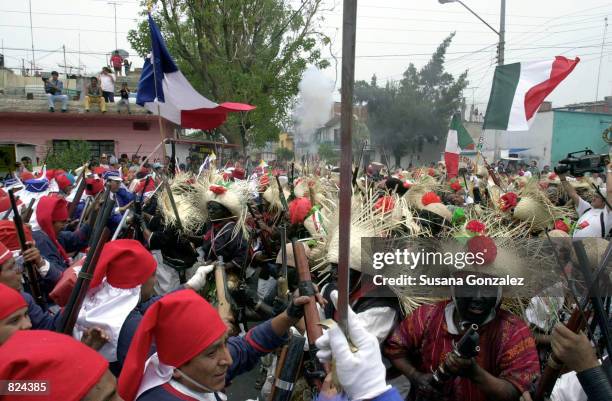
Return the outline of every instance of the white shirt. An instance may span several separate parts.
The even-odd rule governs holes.
[[[575,232],[574,230],[573,238],[597,237],[602,238],[601,217],[603,213],[604,231],[607,234],[612,227],[612,213],[605,207],[602,209],[593,209],[590,204],[581,198],[576,208],[577,212],[580,216],[577,222]]]
[[[113,74],[100,74],[100,79],[102,91],[109,92],[115,92],[115,83]]]

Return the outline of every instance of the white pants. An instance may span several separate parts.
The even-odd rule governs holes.
[[[156,283],[154,287],[155,291],[158,295],[164,295],[178,288],[181,284],[178,272],[173,268],[164,264],[162,255],[160,250],[153,250],[152,254],[157,262],[156,277]],[[191,278],[197,269],[192,267],[192,268],[186,270],[186,276],[187,280]]]

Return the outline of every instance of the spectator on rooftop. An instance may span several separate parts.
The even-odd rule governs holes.
[[[57,71],[52,71],[51,75],[51,79],[43,79],[45,84],[45,92],[47,96],[48,100],[49,112],[55,112],[54,103],[59,100],[62,104],[61,109],[62,113],[67,111],[67,106],[68,96],[63,94],[62,95],[63,87],[63,82],[57,77],[59,76]]]
[[[125,76],[127,76],[131,68],[131,64],[132,65],[126,57],[124,60],[123,58],[123,63]]]
[[[115,81],[115,77],[109,67],[103,67],[99,77],[100,83],[102,90],[105,103],[114,103]]]
[[[93,103],[98,105],[102,113],[106,113],[106,105],[103,97],[103,93],[98,83],[98,79],[96,77],[92,77],[89,84],[87,88],[87,94],[85,97],[85,111],[89,113],[90,104]]]
[[[125,105],[127,109],[127,114],[131,114],[130,106],[129,101],[129,97],[130,91],[128,87],[127,82],[122,82],[122,86],[120,91],[120,95],[121,99],[117,103],[117,112],[121,114],[121,106]]]
[[[117,76],[121,76],[121,68],[123,64],[123,59],[119,53],[118,51],[114,51],[112,56],[110,59],[111,64]]]

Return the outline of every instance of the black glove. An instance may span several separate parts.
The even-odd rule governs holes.
[[[304,305],[296,305],[292,299],[289,304],[286,310],[288,316],[295,319],[301,319],[304,315]]]
[[[241,306],[245,306],[249,307],[253,309],[256,305],[259,300],[257,293],[246,285],[241,285],[238,289],[232,292],[232,296],[237,304]]]

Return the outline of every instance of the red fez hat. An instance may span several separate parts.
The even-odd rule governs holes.
[[[8,194],[5,190],[1,189],[0,190],[0,212],[6,212],[10,207],[11,209],[10,199]],[[16,196],[17,206],[19,206],[23,204],[23,202],[17,197]]]
[[[0,283],[0,321],[18,310],[27,307],[27,304],[24,299],[19,292],[10,287]]]
[[[21,249],[15,223],[11,220],[0,220],[0,240],[8,249],[12,251],[16,251]],[[27,241],[33,241],[32,237],[32,233],[30,227],[26,225],[23,225],[24,233]]]
[[[97,384],[108,368],[108,363],[105,358],[90,348],[69,336],[44,330],[24,330],[14,333],[0,348],[0,378],[13,381],[19,380],[44,381],[48,383],[49,395],[42,397],[38,395],[13,397],[19,400],[35,400],[46,399],[51,400],[74,401],[80,400]]]
[[[62,256],[67,261],[69,257],[58,240],[53,227],[53,223],[57,221],[63,221],[68,220],[69,217],[67,207],[68,209],[68,203],[64,198],[57,196],[44,196],[39,199],[36,209],[36,215],[37,221],[42,231],[51,239]]]
[[[7,248],[5,244],[1,242],[0,243],[0,265],[4,264],[6,262],[13,257],[13,254],[11,250]]]
[[[93,173],[96,174],[101,177],[107,170],[103,167],[99,166],[93,169]]]
[[[87,178],[86,181],[87,186],[86,190],[86,194],[91,196],[95,196],[96,195],[104,189],[104,184],[101,178]]]
[[[123,369],[118,381],[118,393],[126,401],[134,401],[142,380],[145,362],[148,358],[151,344],[155,342],[160,363],[179,368],[222,337],[228,329],[215,309],[205,300],[192,290],[181,290],[168,294],[148,308],[135,334],[124,363]]]
[[[105,275],[109,284],[116,288],[128,289],[136,287],[143,284],[155,271],[157,263],[151,254],[139,241],[128,239],[120,239],[105,244],[95,269],[94,276],[90,285],[93,288],[101,284]]]
[[[298,197],[288,204],[290,223],[293,224],[299,224],[303,222],[312,208],[312,205],[309,199],[304,197]]]
[[[62,174],[55,177],[55,180],[58,185],[58,186],[62,191],[66,189],[68,187],[72,185],[73,185],[69,178],[66,175]]]

